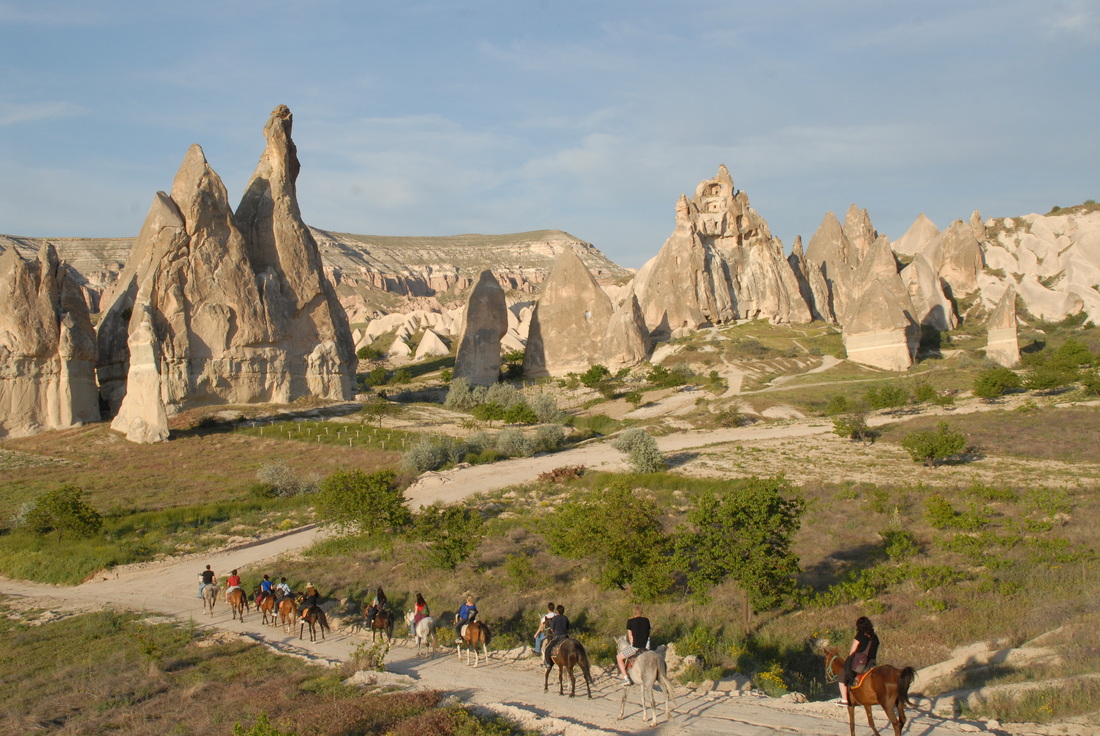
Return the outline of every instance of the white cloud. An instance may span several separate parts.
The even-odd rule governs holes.
[[[86,112],[81,106],[63,101],[37,101],[39,102],[9,103],[0,106],[0,126],[5,126],[44,120],[75,117]]]

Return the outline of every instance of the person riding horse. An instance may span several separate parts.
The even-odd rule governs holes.
[[[274,593],[276,597],[275,604],[277,609],[283,599],[292,596],[292,591],[285,577],[281,577],[280,582],[274,586]]]
[[[478,611],[472,595],[468,594],[455,617],[455,623],[456,643],[461,643],[462,637],[462,628],[476,618]]]
[[[849,705],[849,691],[857,674],[862,674],[876,666],[877,653],[879,645],[879,640],[869,619],[862,615],[856,622],[856,633],[840,679],[839,686],[841,694],[840,705]]]
[[[411,626],[414,631],[418,623],[424,618],[429,615],[428,605],[420,592],[417,592],[414,607],[414,614]]]
[[[302,622],[306,621],[305,615],[308,610],[316,606],[320,596],[318,592],[311,583],[307,583],[305,592],[299,606],[299,617]]]
[[[556,609],[556,615],[547,621],[550,632],[549,640],[543,650],[543,659],[545,668],[550,670],[553,666],[551,655],[554,648],[568,637],[570,625],[569,619],[565,615],[565,610],[564,606],[559,604]]]
[[[202,592],[205,587],[216,583],[216,574],[211,570],[211,565],[207,564],[205,570],[200,573],[200,579],[201,579],[198,592],[198,597],[202,599]]]
[[[273,595],[273,587],[268,574],[264,574],[256,596],[256,603],[257,607],[261,606],[265,598],[269,597]]]
[[[227,579],[227,587],[225,592],[226,602],[229,603],[229,597],[231,592],[241,587],[241,581],[237,569],[233,569],[230,575]]]
[[[549,628],[548,621],[556,615],[556,610],[553,602],[547,603],[547,611],[540,619],[539,626],[534,635],[535,642],[534,651],[536,655],[540,655],[548,635]]]
[[[382,587],[379,586],[375,595],[367,609],[367,627],[371,629],[375,616],[381,611],[388,610],[388,601]]]
[[[634,605],[632,618],[628,619],[626,627],[628,633],[616,640],[617,650],[616,658],[619,669],[623,677],[624,687],[634,684],[628,673],[627,660],[631,659],[649,648],[650,635],[652,628],[649,619],[642,615],[642,609],[640,605]]]

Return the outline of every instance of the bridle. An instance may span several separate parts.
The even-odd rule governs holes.
[[[839,675],[834,673],[832,666],[832,662],[840,658],[839,652],[836,652],[827,656],[825,666],[825,678],[827,683],[832,683],[838,681]]]

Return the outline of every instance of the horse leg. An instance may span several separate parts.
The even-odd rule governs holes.
[[[879,731],[874,724],[872,706],[870,705],[865,705],[864,707],[867,715],[868,723],[870,727],[876,736],[881,736]]]
[[[549,677],[552,669],[548,669],[544,668],[545,672],[544,685],[544,693],[548,691],[548,687]]]
[[[629,689],[628,687],[623,687],[623,695],[621,701],[620,711],[618,719],[621,720],[624,718],[625,710]]]
[[[571,663],[569,667],[569,674],[571,682],[571,690],[570,697],[575,698],[576,680],[574,669],[574,665]]]
[[[558,664],[559,684],[559,695],[562,696],[564,695],[564,675],[565,665],[560,663]]]
[[[895,736],[900,736],[901,730],[901,724],[895,712],[895,708],[901,704],[898,701],[895,696],[894,702],[890,702],[888,697],[885,702],[879,701],[886,713],[890,723],[893,728]]]

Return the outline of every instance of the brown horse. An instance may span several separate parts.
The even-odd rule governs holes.
[[[297,617],[297,608],[293,599],[289,597],[285,597],[278,603],[278,623],[283,629],[284,633],[291,633],[293,625]]]
[[[885,710],[896,736],[900,736],[906,720],[903,706],[913,707],[908,698],[908,690],[915,677],[915,669],[910,666],[901,669],[888,665],[881,665],[871,669],[849,689],[848,708],[850,735],[854,736],[854,709],[856,704],[864,706],[869,724],[876,736],[881,736],[873,721],[872,706],[877,703]],[[825,658],[826,682],[836,682],[843,672],[845,657],[841,655],[836,647],[828,646],[828,642],[822,642],[822,651]]]
[[[316,642],[316,629],[319,627],[321,631],[322,640],[324,640],[326,630],[330,630],[325,613],[318,605],[313,605],[305,609],[301,616],[300,627],[300,641],[303,637],[305,628],[308,624],[311,636],[311,642]],[[298,604],[301,605],[305,600],[305,594],[299,593],[296,598]]]
[[[558,666],[559,680],[559,695],[564,695],[563,688],[563,674],[567,670],[571,681],[571,698],[575,696],[576,678],[574,672],[574,667],[579,665],[587,686],[588,698],[591,699],[591,678],[589,662],[583,645],[575,639],[569,638],[561,642],[551,654],[551,661]],[[546,669],[544,683],[544,692],[547,692],[551,669]]]
[[[228,602],[232,611],[231,619],[239,619],[243,624],[243,618],[244,612],[250,610],[248,598],[243,589],[237,588],[228,593]]]
[[[269,593],[265,594],[258,592],[256,601],[257,609],[263,614],[262,623],[265,625],[276,625],[275,596]]]
[[[470,654],[472,650],[474,657],[474,667],[477,667],[479,660],[478,646],[480,645],[488,666],[487,644],[491,641],[491,634],[487,625],[474,619],[461,628],[461,637],[456,640],[457,646],[457,655],[460,660],[464,644],[466,648],[467,658],[466,665],[470,665]]]
[[[387,609],[383,609],[376,612],[372,620],[369,616],[369,606],[365,613],[365,617],[370,619],[370,627],[372,635],[372,642],[376,640],[378,635],[381,633],[384,640],[388,640],[392,642],[395,619],[394,614]]]

